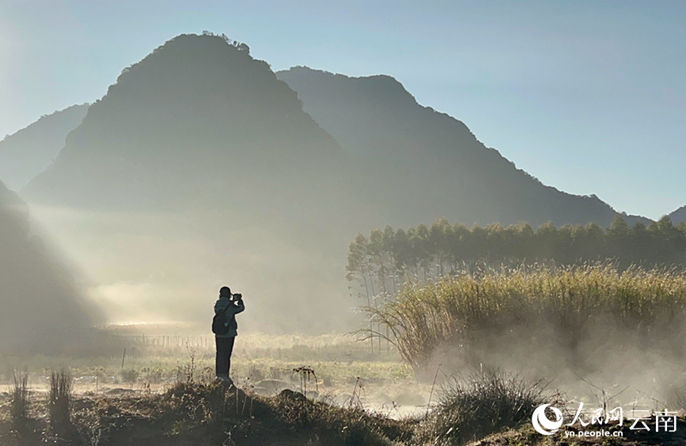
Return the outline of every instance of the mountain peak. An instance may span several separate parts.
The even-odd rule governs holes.
[[[225,36],[219,36],[212,34],[181,34],[167,41],[155,49],[140,61],[128,67],[123,69],[121,74],[117,80],[118,83],[125,79],[129,72],[139,65],[144,65],[152,59],[163,57],[177,57],[182,56],[181,62],[186,63],[203,59],[216,57],[220,58],[233,57],[246,59],[250,57],[249,47],[245,44],[230,40]]]
[[[202,35],[184,34],[171,39],[154,50],[140,61],[124,69],[103,100],[107,100],[109,96],[142,95],[138,103],[143,104],[146,99],[154,104],[169,99],[176,99],[177,103],[165,105],[182,108],[197,107],[207,110],[208,108],[235,107],[237,102],[268,104],[272,106],[284,99],[291,102],[288,106],[298,103],[295,94],[286,85],[276,81],[276,77],[266,62],[252,58],[247,45],[231,41],[225,37],[207,34]]]

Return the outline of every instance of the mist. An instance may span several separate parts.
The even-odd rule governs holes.
[[[344,266],[345,250],[341,249],[338,256],[319,255],[307,245],[299,245],[297,239],[289,239],[287,234],[265,230],[239,216],[228,217],[221,213],[182,215],[172,213],[92,212],[41,207],[36,207],[33,211],[68,256],[79,266],[86,283],[88,297],[102,309],[110,323],[178,323],[191,324],[202,330],[207,330],[213,304],[220,287],[226,285],[243,294],[250,311],[245,314],[243,326],[249,331],[317,333],[352,330],[357,316],[353,309],[354,304],[345,293]],[[203,227],[198,222],[214,219],[222,223],[216,228]],[[336,317],[325,319],[320,315],[336,308]]]
[[[80,283],[74,279],[74,272],[70,265],[63,257],[43,236],[39,228],[33,221],[26,206],[19,198],[0,183],[0,243],[3,253],[0,257],[0,282],[2,286],[0,293],[0,346],[4,352],[30,351],[44,352],[67,348],[92,327],[102,320],[102,315],[88,299]]]
[[[427,363],[418,373],[429,381],[438,373],[438,383],[448,382],[455,377],[462,378],[484,371],[497,371],[522,377],[529,382],[540,382],[550,393],[561,392],[570,407],[576,409],[579,400],[592,407],[601,407],[605,404],[643,409],[660,409],[664,407],[681,407],[686,400],[686,377],[682,365],[686,352],[679,341],[685,334],[683,328],[674,329],[678,324],[664,320],[665,325],[670,327],[664,337],[657,335],[648,336],[638,334],[636,329],[628,329],[614,322],[611,316],[589,326],[578,339],[560,339],[558,325],[546,320],[532,322],[525,327],[515,328],[502,335],[483,333],[483,338],[476,341],[467,348],[448,344],[436,349]],[[673,315],[676,320],[686,320],[686,315]],[[578,342],[571,348],[571,342]]]

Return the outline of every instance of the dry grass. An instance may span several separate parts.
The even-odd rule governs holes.
[[[69,428],[71,419],[72,389],[73,382],[70,372],[65,370],[51,372],[50,379],[50,385],[48,399],[48,408],[51,426],[54,432],[59,433],[66,431]]]
[[[314,401],[297,392],[286,390],[273,397],[263,397],[232,387],[228,388],[216,382],[205,384],[193,382],[189,383],[180,382],[172,386],[164,396],[151,396],[159,400],[155,405],[154,415],[148,424],[159,423],[167,428],[171,437],[184,438],[197,438],[198,443],[242,445],[269,444],[282,444],[286,445],[307,444],[384,446],[407,444],[413,434],[414,421],[396,421],[355,408],[341,408],[319,401]]]
[[[10,412],[11,419],[13,424],[17,430],[21,430],[27,423],[28,419],[29,400],[28,395],[28,373],[26,372],[19,374],[14,371],[13,378],[13,386],[11,395]]]
[[[540,336],[540,329],[566,349],[573,351],[596,327],[611,327],[619,333],[631,333],[648,342],[667,333],[680,333],[686,308],[686,276],[672,271],[631,268],[621,272],[611,266],[592,265],[557,269],[518,270],[503,272],[488,272],[478,277],[467,275],[445,279],[423,287],[407,285],[396,299],[379,308],[366,308],[369,313],[389,329],[388,339],[394,343],[405,360],[417,369],[425,365],[437,348],[444,345],[459,346],[464,350],[478,348],[483,339],[497,337],[504,346],[516,336],[518,342],[525,342],[527,336]],[[664,346],[673,350],[674,345]],[[380,336],[385,333],[373,333]]]
[[[462,445],[469,441],[511,428],[516,428],[528,421],[534,409],[543,402],[558,403],[556,397],[544,395],[544,388],[540,382],[529,383],[518,377],[495,370],[476,373],[463,380],[453,379],[444,384],[439,404],[432,413],[426,427],[430,430],[429,437],[436,445]]]

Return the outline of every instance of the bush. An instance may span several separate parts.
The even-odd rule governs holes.
[[[473,374],[464,381],[454,379],[444,386],[441,398],[435,411],[432,415],[432,436],[434,444],[447,445],[462,445],[469,441],[510,428],[516,428],[528,420],[536,407],[544,403],[559,403],[555,397],[553,402],[546,399],[540,382],[530,384],[515,376],[511,376],[495,371]]]

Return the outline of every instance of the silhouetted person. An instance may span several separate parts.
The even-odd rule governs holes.
[[[215,315],[213,320],[212,329],[215,334],[216,346],[216,378],[227,383],[232,383],[229,373],[230,369],[230,362],[234,344],[237,333],[237,324],[235,315],[241,312],[245,309],[241,294],[232,294],[230,288],[226,287],[221,287],[219,297],[214,306]]]

